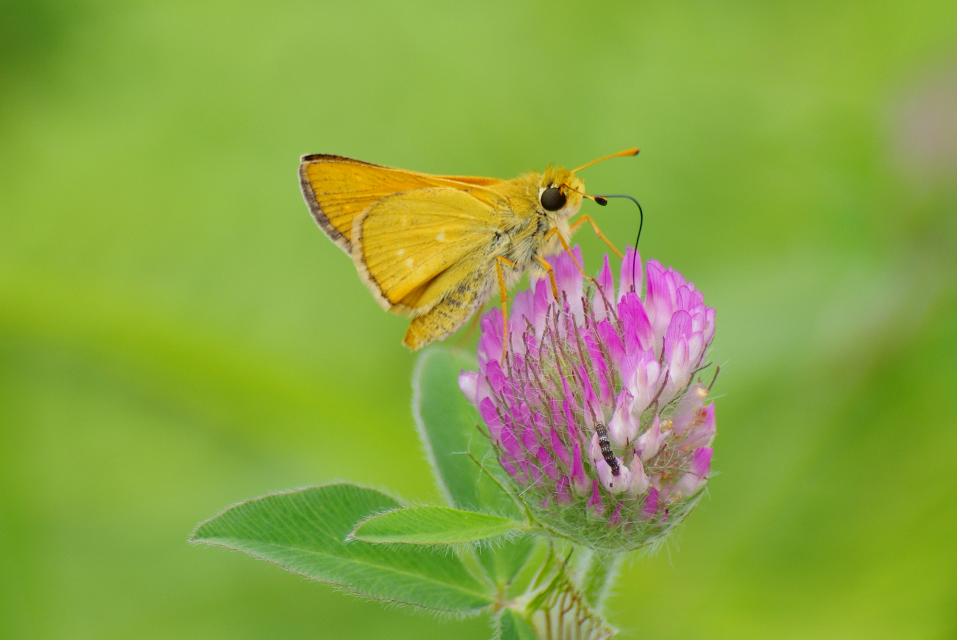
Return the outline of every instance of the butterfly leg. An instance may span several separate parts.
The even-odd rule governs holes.
[[[597,237],[607,245],[618,258],[623,258],[623,254],[609,239],[600,229],[598,225],[590,215],[584,214],[576,222],[571,225],[571,234],[574,232],[585,223],[589,223]]]
[[[508,323],[509,319],[508,312],[507,286],[504,271],[504,266],[515,268],[517,264],[503,256],[498,256],[496,259],[496,268],[499,285],[503,326],[502,358],[506,358],[509,335],[508,330]]]
[[[553,295],[555,300],[560,301],[559,292],[555,277],[554,270],[551,264],[539,255],[534,258],[537,262],[544,270],[548,276],[551,286]]]
[[[585,278],[590,278],[583,269],[575,255],[572,251],[571,247],[558,228],[554,227],[547,232],[544,238],[545,243],[550,237],[555,235],[559,241],[563,249],[569,256],[580,273]]]

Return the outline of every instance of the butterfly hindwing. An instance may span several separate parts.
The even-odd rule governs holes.
[[[448,187],[431,187],[397,194],[378,201],[355,219],[351,237],[351,252],[357,267],[383,306],[390,309],[415,315],[422,315],[438,304],[443,297],[471,278],[480,266],[483,272],[489,272],[489,261],[486,256],[496,236],[500,220],[495,209],[460,189]]]

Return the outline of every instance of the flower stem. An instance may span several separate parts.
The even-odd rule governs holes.
[[[623,554],[619,553],[594,550],[584,548],[579,571],[576,581],[584,597],[593,608],[600,610],[609,594],[610,589],[620,570],[623,560]]]

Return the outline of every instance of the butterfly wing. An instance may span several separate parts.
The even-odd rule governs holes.
[[[351,236],[356,218],[381,199],[394,194],[431,187],[456,187],[488,202],[497,196],[485,187],[494,184],[499,180],[483,177],[465,177],[433,175],[380,166],[335,155],[317,154],[302,157],[300,168],[301,187],[308,206],[315,219],[333,241],[348,253],[352,251]]]
[[[460,189],[447,187],[432,187],[397,194],[380,200],[356,218],[351,236],[352,255],[359,271],[379,302],[387,309],[417,316],[425,314],[458,289],[468,289],[478,273],[489,275],[489,252],[497,235],[500,218],[495,209]]]

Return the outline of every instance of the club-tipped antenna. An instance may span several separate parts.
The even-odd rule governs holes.
[[[588,162],[573,169],[572,172],[575,173],[609,159],[624,157],[635,156],[639,153],[639,148],[634,147],[624,150],[603,156]]]
[[[594,195],[594,200],[597,204],[602,206],[607,204],[608,199],[618,198],[630,200],[637,206],[640,216],[639,226],[635,241],[634,248],[635,252],[632,259],[631,274],[631,288],[635,290],[636,286],[635,276],[637,255],[639,254],[639,242],[642,231],[644,219],[644,214],[641,205],[637,199],[630,195],[622,194],[607,194],[599,195]]]

